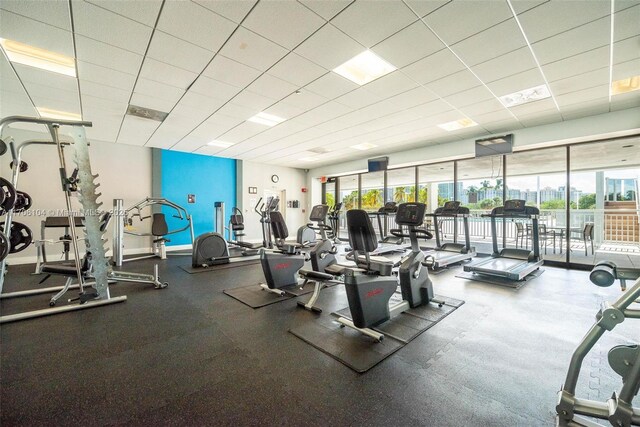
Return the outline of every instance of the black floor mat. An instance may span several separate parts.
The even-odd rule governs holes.
[[[206,267],[199,267],[195,268],[190,265],[179,265],[180,269],[190,274],[202,273],[216,271],[233,268],[242,267],[261,263],[259,259],[251,259],[253,260],[240,261]]]
[[[357,372],[362,373],[367,371],[385,359],[437,323],[462,305],[465,301],[439,296],[435,297],[445,302],[441,308],[436,303],[431,303],[427,306],[411,309],[374,329],[386,335],[382,342],[377,342],[355,330],[342,326],[334,321],[336,316],[342,316],[350,318],[350,312],[348,307],[333,313],[313,318],[292,328],[289,332],[349,367]]]
[[[282,296],[263,290],[259,284],[236,288],[223,290],[225,294],[255,309],[290,299],[299,296],[305,295],[313,292],[316,283],[309,281],[302,289],[298,286],[293,286],[281,289],[287,293]]]
[[[487,283],[515,289],[519,289],[529,282],[529,281],[538,277],[545,271],[541,268],[529,274],[522,281],[516,281],[497,276],[481,274],[475,274],[471,272],[461,272],[454,277],[465,279]]]

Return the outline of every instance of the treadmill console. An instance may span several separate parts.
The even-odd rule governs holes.
[[[521,216],[539,215],[539,208],[532,206],[526,206],[526,201],[524,200],[514,199],[505,201],[504,206],[494,208],[492,211],[492,215],[509,216],[511,215],[520,217]]]
[[[395,220],[398,225],[411,226],[419,226],[423,224],[424,219],[426,211],[426,205],[423,203],[401,203],[398,207],[396,215]]]
[[[520,213],[524,214],[526,210],[525,206],[526,202],[527,201],[523,200],[513,199],[514,200],[509,200],[505,201],[503,209],[504,213]]]
[[[320,204],[313,207],[309,217],[310,221],[318,222],[321,221],[325,221],[327,215],[329,210],[329,206],[327,205]]]
[[[386,202],[384,206],[379,209],[378,212],[383,213],[393,213],[397,212],[398,208],[397,204],[394,202]]]
[[[457,213],[460,207],[460,202],[458,201],[447,201],[442,208],[442,213]]]

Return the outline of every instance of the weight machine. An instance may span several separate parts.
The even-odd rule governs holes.
[[[122,199],[114,199],[113,210],[116,221],[113,232],[113,258],[116,266],[121,266],[125,262],[157,257],[164,260],[167,256],[166,243],[171,241],[164,236],[180,233],[189,230],[192,246],[194,242],[194,233],[192,217],[185,208],[164,198],[153,198],[149,197],[124,210]],[[124,259],[124,234],[139,236],[151,236],[153,240],[153,254]],[[174,210],[173,217],[185,222],[185,226],[172,230],[168,229],[164,212],[154,212],[154,207],[164,207]],[[152,218],[151,233],[137,232],[126,228],[133,226],[133,218],[138,218],[140,222]],[[148,208],[152,211],[145,216],[144,211]],[[189,254],[175,254],[179,255],[191,255]]]

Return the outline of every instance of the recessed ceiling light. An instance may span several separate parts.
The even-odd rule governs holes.
[[[55,110],[47,108],[37,108],[39,115],[44,118],[64,120],[71,120],[80,121],[82,116],[80,114],[62,111]]]
[[[477,126],[478,124],[472,120],[468,118],[463,118],[465,119],[460,119],[455,121],[439,124],[438,127],[444,130],[449,131],[453,131],[469,127]]]
[[[499,99],[503,105],[507,108],[543,99],[549,98],[551,95],[547,85],[543,84],[544,85],[537,86],[502,96]]]
[[[230,147],[235,144],[233,143],[223,141],[215,140],[214,140],[206,144],[209,146],[219,147],[226,148]]]
[[[640,90],[640,75],[635,76],[615,81],[612,82],[611,87],[612,95],[616,95],[633,91]]]
[[[397,68],[384,60],[370,50],[366,50],[334,69],[334,72],[360,85],[364,85],[376,79],[396,70]]]
[[[361,143],[350,147],[359,150],[366,150],[377,147],[377,145],[370,143]]]
[[[62,74],[76,78],[75,60],[71,57],[15,41],[0,38],[0,44],[5,51],[10,61],[21,64],[42,69],[53,72]]]
[[[307,162],[313,162],[319,160],[318,158],[312,157],[304,157],[297,160]]]
[[[248,121],[269,126],[274,126],[285,121],[285,119],[280,117],[262,112],[261,112],[248,119]]]

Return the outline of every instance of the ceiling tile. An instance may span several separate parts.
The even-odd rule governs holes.
[[[609,80],[609,68],[608,67],[593,71],[592,71],[568,78],[549,83],[552,93],[556,96],[594,87],[602,85],[608,86]]]
[[[154,27],[162,4],[162,0],[129,0],[125,1],[119,0],[87,0],[91,3],[108,10],[151,27]]]
[[[544,80],[539,70],[537,68],[516,74],[494,82],[488,83],[487,85],[498,97],[529,88],[538,86],[544,84]]]
[[[422,87],[417,87],[417,88],[410,90],[387,99],[384,103],[392,104],[401,108],[409,108],[429,102],[437,99],[437,96],[432,91]]]
[[[512,17],[511,12],[506,2],[490,1],[481,1],[462,0],[450,2],[425,17],[424,20],[444,41],[450,45],[457,43],[461,40],[480,32]],[[454,21],[456,25],[451,25]]]
[[[244,90],[233,99],[234,104],[249,108],[257,112],[261,111],[277,102],[277,100],[272,98],[266,97],[250,91]]]
[[[80,0],[72,0],[74,25],[75,33],[140,54],[144,54],[146,50],[153,29],[117,14]]]
[[[464,91],[462,91],[457,93],[446,97],[446,101],[455,107],[459,108],[479,103],[480,102],[490,100],[495,100],[495,98],[491,92],[487,88],[483,86],[478,86]]]
[[[206,145],[210,140],[190,134],[189,134],[179,141],[172,146],[171,149],[181,151],[188,152],[192,152]]]
[[[304,110],[283,102],[279,102],[264,110],[265,113],[275,115],[279,117],[286,118],[284,117],[290,118],[303,114]]]
[[[608,108],[609,100],[608,101],[609,85],[605,83],[606,84],[566,93],[561,93],[556,96],[556,100],[561,108],[561,111],[564,115],[565,108],[574,104],[584,103],[589,101],[593,101],[597,100]]]
[[[137,75],[140,69],[142,62],[143,56],[120,48],[79,35],[76,35],[76,40],[77,58],[82,61],[131,74]]]
[[[206,120],[211,114],[211,112],[198,108],[187,105],[181,100],[177,104],[167,119],[171,118],[171,123],[177,126],[181,126],[184,128],[194,128]]]
[[[131,98],[130,104],[141,107],[148,108],[164,112],[169,112],[176,105],[177,101],[172,101],[159,98],[139,93],[134,93]]]
[[[550,82],[577,75],[586,72],[609,66],[609,46],[603,46],[603,47],[585,52],[541,66],[545,75]]]
[[[295,52],[323,67],[329,70],[333,69],[365,50],[361,45],[351,39],[339,30],[331,25],[327,25],[322,28],[298,47]]]
[[[525,127],[534,127],[543,125],[562,121],[562,118],[558,112],[549,110],[549,111],[540,113],[536,113],[531,115],[519,117],[521,124]]]
[[[473,104],[462,107],[459,107],[461,111],[473,119],[476,115],[480,115],[493,112],[498,111],[504,110],[505,108],[496,98],[492,98]]]
[[[527,45],[514,19],[509,19],[490,28],[480,33],[466,39],[452,46],[452,48],[456,53],[468,66],[472,66],[487,61],[516,50]]]
[[[444,49],[402,69],[402,72],[421,84],[425,84],[455,73],[466,68],[448,49]]]
[[[30,82],[24,82],[27,91],[37,107],[48,107],[54,109],[59,109],[53,107],[52,103],[58,101],[67,105],[71,105],[74,107],[74,111],[79,111],[79,97],[77,87],[71,91],[58,88],[49,84],[41,84]]]
[[[0,4],[0,9],[12,12],[19,15],[50,25],[54,26],[67,31],[71,31],[71,26],[69,9],[67,1],[44,1],[4,0]]]
[[[195,2],[208,9],[220,15],[237,23],[241,22],[257,1],[258,0],[194,0]]]
[[[601,19],[535,43],[532,46],[540,64],[547,64],[574,55],[609,44],[610,36],[610,20],[606,17]]]
[[[306,112],[299,117],[298,118],[299,120],[310,124],[319,124],[341,116],[352,111],[349,107],[331,101]]]
[[[517,15],[525,12],[533,8],[542,5],[550,0],[519,0],[512,2],[512,5]]]
[[[28,83],[30,82],[38,84],[45,85],[55,88],[73,92],[77,92],[77,82],[75,78],[61,74],[47,71],[41,69],[20,64],[12,64],[21,81]]]
[[[164,5],[157,27],[159,29],[167,33],[213,52],[217,52],[237,26],[235,23],[221,16],[198,4],[188,1],[167,1]]]
[[[319,66],[295,53],[291,52],[271,68],[267,73],[296,85],[302,87],[316,79],[327,73],[325,69]]]
[[[136,145],[140,146],[144,145],[161,123],[156,121],[133,116],[127,115],[124,120],[118,136],[117,142],[132,145]]]
[[[90,118],[86,116],[82,118],[93,122],[92,127],[86,128],[86,136],[91,141],[95,140],[114,143],[115,142],[119,131],[122,118],[112,120],[102,119],[98,121]]]
[[[231,102],[224,105],[224,106],[219,109],[217,113],[235,118],[240,119],[244,121],[261,111],[261,108],[252,108],[240,105]]]
[[[419,86],[408,77],[398,70],[389,74],[379,78],[364,86],[370,92],[383,98],[385,98],[399,94],[408,90],[414,89]]]
[[[563,107],[562,110],[562,115],[565,120],[573,120],[578,118],[591,116],[601,114],[608,113],[609,109],[608,96],[605,100],[601,100],[582,102]]]
[[[360,3],[356,1],[331,21],[332,24],[366,47],[371,47],[400,30],[406,27],[418,19],[415,15],[402,1],[369,2],[365,1]]]
[[[620,41],[632,37],[637,36],[638,34],[640,24],[640,4],[636,5],[620,12],[615,13],[614,18],[614,41]]]
[[[304,89],[302,89],[299,94],[293,94],[282,100],[286,104],[299,108],[305,111],[312,109],[328,101],[328,99],[319,95],[313,93]]]
[[[626,40],[614,43],[613,62],[615,64],[628,61],[634,59],[638,58],[640,50],[640,36],[629,38]]]
[[[535,61],[528,47],[525,47],[493,59],[471,67],[474,72],[483,82],[488,83],[525,71],[537,68]]]
[[[147,147],[163,148],[166,149],[170,148],[186,135],[187,132],[183,128],[170,126],[166,122],[161,124],[159,128],[155,132],[145,145]]]
[[[213,60],[203,73],[203,75],[214,79],[218,81],[242,88],[247,86],[262,73],[258,70],[225,57],[221,55],[216,55]]]
[[[235,119],[231,122],[213,122],[207,121],[201,124],[196,128],[192,131],[192,135],[204,138],[210,141],[217,139],[222,135],[242,122]]]
[[[265,71],[283,57],[288,51],[280,46],[242,27],[240,27],[223,47],[220,52],[222,55],[241,63],[260,70]]]
[[[257,94],[277,100],[284,98],[295,92],[298,88],[297,86],[280,79],[267,74],[264,74],[259,77],[250,85],[245,89]]]
[[[354,91],[350,92],[335,99],[335,101],[350,107],[355,108],[360,108],[379,102],[382,98],[368,91],[364,87],[360,87]]]
[[[326,20],[330,20],[337,14],[346,8],[349,4],[353,3],[353,0],[334,0],[330,1],[324,0],[299,0],[301,4],[302,4],[309,8],[322,17]]]
[[[636,76],[640,74],[640,57],[637,59],[614,65],[613,68],[613,81],[631,77]]]
[[[550,112],[557,113],[557,110],[553,101],[550,97],[546,99],[540,100],[519,105],[510,108],[511,112],[517,116],[518,118],[536,113],[546,112]]]
[[[541,40],[609,15],[610,13],[610,3],[605,1],[550,1],[517,16],[518,17],[531,44]]]
[[[152,58],[165,63],[177,65],[181,68],[196,73],[200,74],[214,56],[212,52],[167,34],[161,31],[155,31],[152,38],[147,55],[148,58]]]
[[[122,72],[85,62],[81,61],[77,61],[78,74],[79,78],[88,81],[131,91],[135,83],[136,76],[134,75]]]
[[[0,15],[0,37],[59,53],[69,56],[74,57],[73,42],[71,33],[56,27],[49,25],[9,12],[3,11]]]
[[[194,82],[198,74],[152,59],[147,57],[144,62],[140,73],[140,77],[176,87],[185,90]]]
[[[308,85],[305,88],[310,91],[327,98],[332,99],[344,94],[352,91],[360,87],[360,86],[350,81],[335,73],[331,72],[321,77]]]
[[[267,126],[251,122],[244,122],[235,127],[219,137],[223,141],[235,143],[238,143],[252,136],[264,131],[269,128]]]
[[[483,114],[479,114],[471,118],[479,124],[490,130],[487,126],[488,124],[493,123],[504,121],[506,120],[516,122],[516,120],[510,112],[506,109],[503,109]]]
[[[101,113],[114,114],[115,116],[122,117],[126,112],[128,105],[126,102],[117,102],[100,98],[95,97],[83,94],[81,98],[82,100],[83,111],[85,114],[90,110],[100,111]],[[99,115],[94,117],[99,118]]]
[[[182,98],[179,102],[183,105],[194,108],[199,109],[201,112],[211,114],[217,110],[225,104],[227,100],[221,100],[210,96],[206,96],[195,92],[190,89]]]
[[[222,100],[228,100],[238,94],[241,90],[240,88],[201,75],[190,88],[190,91]]]
[[[453,94],[471,89],[481,85],[481,83],[475,75],[468,70],[465,69],[456,73],[425,85],[431,90],[441,97],[446,97]]]
[[[624,109],[631,108],[640,107],[640,94],[637,90],[633,92],[627,93],[614,96],[611,103],[611,111],[616,111]]]
[[[265,2],[259,2],[242,24],[245,27],[276,43],[289,49],[292,49],[321,27],[326,21],[299,3],[295,2],[273,1],[267,1]]]
[[[376,45],[371,49],[381,57],[396,67],[401,68],[438,51],[446,47],[422,22],[418,21]]]
[[[131,91],[119,89],[80,79],[80,89],[82,96],[86,95],[121,103],[128,103],[131,95]]]
[[[179,88],[154,81],[143,78],[138,78],[134,91],[135,93],[161,99],[170,102],[173,106],[182,97],[185,91]]]
[[[416,13],[421,17],[425,16],[446,4],[451,0],[431,0],[427,1],[421,0],[406,0],[405,3]]]

